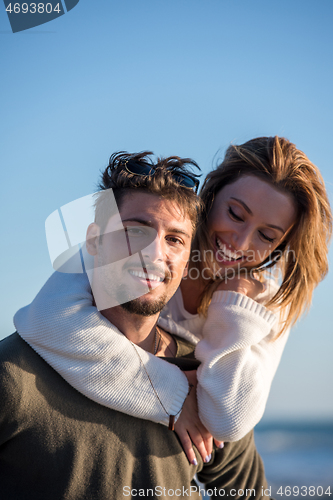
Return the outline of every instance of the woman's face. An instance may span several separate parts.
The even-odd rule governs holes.
[[[227,185],[218,192],[215,198],[208,222],[208,228],[214,250],[215,258],[221,268],[244,266],[256,267],[266,259],[272,251],[278,247],[286,237],[296,220],[296,209],[293,199],[289,194],[278,190],[270,184],[253,175],[246,175]]]

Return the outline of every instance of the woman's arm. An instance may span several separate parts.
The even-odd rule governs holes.
[[[203,338],[197,345],[195,353],[201,364],[198,370],[198,384],[197,393],[200,418],[209,431],[217,438],[226,441],[235,441],[241,439],[256,425],[263,415],[271,384],[282,354],[288,336],[287,332],[274,341],[280,327],[277,317],[263,306],[244,294],[221,290],[215,292],[208,310],[208,316],[203,328]]]
[[[168,425],[170,415],[176,415],[181,409],[188,392],[187,378],[178,367],[168,364],[134,345],[92,305],[92,297],[88,280],[85,274],[68,274],[55,272],[50,278],[30,305],[18,311],[14,318],[16,328],[21,337],[50,365],[71,385],[81,393],[100,404],[137,417]],[[155,390],[163,404],[157,399]]]
[[[136,417],[167,425],[169,424],[169,415],[178,415],[182,409],[188,393],[189,386],[187,378],[179,368],[160,359],[134,345],[92,305],[92,297],[88,280],[85,274],[68,274],[55,272],[50,278],[30,305],[18,311],[14,318],[16,328],[21,337],[74,388],[92,400],[102,405]],[[186,439],[189,433],[203,458],[210,454],[212,448],[211,439],[201,423],[196,420],[192,410],[193,422],[187,418],[190,400],[185,406],[179,423],[176,429],[190,462],[195,458],[191,443]]]

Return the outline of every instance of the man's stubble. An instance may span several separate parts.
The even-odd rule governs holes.
[[[104,291],[110,298],[110,303],[114,304],[115,300],[123,309],[132,314],[135,314],[147,317],[160,313],[168,301],[168,298],[166,293],[154,300],[149,299],[149,295],[155,290],[151,291],[144,290],[141,296],[133,299],[133,292],[127,284],[121,282],[119,278],[119,272],[113,271],[113,265],[105,265],[105,260],[101,254],[99,254],[98,261],[99,270],[103,268],[103,270],[100,274]],[[125,277],[126,269],[122,268],[123,274]],[[166,279],[168,279],[171,274],[169,271]],[[149,286],[147,280],[147,287]]]

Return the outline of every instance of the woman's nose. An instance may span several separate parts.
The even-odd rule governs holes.
[[[252,235],[250,231],[240,231],[242,232],[237,232],[233,233],[231,242],[233,246],[236,251],[246,251],[250,248],[251,244]]]

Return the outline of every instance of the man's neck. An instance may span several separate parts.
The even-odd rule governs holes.
[[[155,333],[155,326],[158,320],[159,314],[151,316],[144,316],[131,313],[127,311],[120,306],[117,306],[112,308],[101,311],[101,314],[109,321],[132,342],[148,352],[152,352],[153,348]]]

